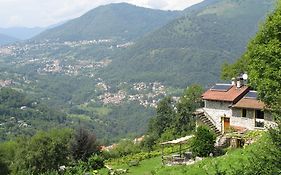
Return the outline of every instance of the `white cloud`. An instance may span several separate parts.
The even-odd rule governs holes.
[[[30,27],[37,26],[46,26],[63,21],[77,17],[94,8],[100,5],[103,5],[111,3],[125,2],[145,7],[157,9],[170,10],[180,10],[184,9],[189,6],[204,1],[202,0],[0,0],[0,27],[21,26],[26,26]]]

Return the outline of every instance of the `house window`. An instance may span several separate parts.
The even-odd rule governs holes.
[[[247,110],[246,109],[242,109],[242,117],[246,117],[247,115]]]
[[[264,126],[264,120],[260,119],[256,119],[255,126],[256,127],[258,127],[263,128]]]
[[[256,115],[254,116],[258,119],[264,119],[264,112],[260,110],[256,110]]]
[[[263,128],[264,126],[264,112],[260,110],[256,110],[255,113],[255,127],[259,127]]]

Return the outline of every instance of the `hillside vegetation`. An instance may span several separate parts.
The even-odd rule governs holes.
[[[225,62],[233,62],[244,52],[247,41],[257,32],[258,25],[272,8],[275,2],[274,0],[259,1],[253,0],[225,0],[223,1],[205,1],[209,5],[195,8],[186,11],[186,15],[171,22],[162,28],[140,39],[131,47],[126,50],[122,50],[109,67],[105,71],[101,72],[105,77],[114,81],[127,80],[135,81],[142,80],[148,81],[154,79],[176,86],[186,86],[186,84],[199,83],[207,86],[209,83],[219,81],[220,73],[220,66]]]
[[[281,54],[281,1],[279,0],[275,11],[268,16],[254,38],[250,42],[242,57],[234,65],[225,65],[222,72],[225,77],[247,71],[249,75],[249,85],[253,87],[258,91],[260,100],[266,103],[277,123],[276,127],[263,131],[246,132],[242,138],[254,144],[238,149],[227,149],[215,148],[215,135],[205,126],[200,126],[195,130],[194,110],[202,105],[201,96],[203,89],[196,85],[187,88],[178,101],[163,92],[164,86],[158,82],[148,84],[142,83],[130,85],[127,82],[113,88],[138,92],[136,99],[141,98],[140,90],[149,92],[151,97],[157,93],[166,97],[159,101],[156,106],[156,114],[151,119],[145,136],[135,140],[121,139],[118,144],[107,147],[100,147],[95,134],[84,129],[88,127],[101,137],[107,137],[107,132],[117,139],[120,133],[127,134],[133,131],[146,130],[145,125],[148,116],[154,112],[151,108],[139,107],[140,103],[136,101],[128,103],[106,104],[94,97],[101,95],[101,89],[95,86],[98,81],[107,92],[107,87],[101,78],[91,76],[86,77],[63,73],[52,69],[40,69],[41,59],[33,59],[37,64],[31,63],[21,55],[22,51],[14,53],[16,58],[4,57],[1,61],[1,68],[3,75],[2,86],[13,86],[15,89],[5,88],[0,88],[0,132],[1,136],[0,151],[0,174],[44,175],[101,174],[146,174],[175,175],[186,174],[227,175],[279,175],[281,171],[281,90],[280,58]],[[192,59],[188,61],[195,68],[199,65],[204,65],[207,69],[201,69],[197,73],[208,73],[216,63],[215,54],[233,53],[242,49],[240,39],[245,39],[238,31],[234,32],[227,27],[241,24],[245,25],[237,27],[241,30],[247,32],[245,23],[239,23],[236,19],[250,23],[250,19],[242,15],[250,13],[249,9],[244,9],[243,14],[239,9],[254,7],[261,9],[267,5],[271,8],[271,1],[237,0],[227,0],[223,1],[211,1],[216,3],[203,10],[198,6],[192,10],[198,10],[193,19],[188,15],[177,20],[157,32],[164,34],[163,40],[167,39],[165,47],[159,41],[150,46],[143,45],[143,48],[151,47],[150,53],[152,57],[142,57],[144,66],[134,67],[137,72],[146,69],[147,79],[154,77],[162,78],[168,77],[166,83],[177,82],[181,79],[163,72],[170,69],[176,71],[176,67],[167,66],[171,63],[183,63],[178,60],[169,61],[172,54],[179,54],[178,50],[183,50],[180,54],[195,53],[196,49],[205,51],[202,55],[202,59],[208,57],[211,50],[214,55],[214,59],[206,65],[198,59],[192,64]],[[160,155],[176,153],[176,149],[168,146],[161,151],[159,143],[187,135],[195,135],[186,143],[181,146],[182,150],[192,151],[192,155],[204,157],[196,157],[193,165],[187,166],[162,166]],[[147,58],[153,66],[159,52],[166,62],[157,62],[159,74],[155,72],[150,72]],[[15,82],[6,80],[11,74],[17,78]],[[55,59],[53,68],[59,67],[63,70]],[[129,65],[135,63],[135,58],[131,57]],[[58,109],[49,108],[52,102]],[[105,163],[113,168],[104,169]],[[197,74],[197,81],[201,80],[201,74]],[[79,125],[75,132],[70,128]],[[125,93],[119,92],[118,95],[123,97]],[[116,63],[122,63],[119,56]],[[208,81],[213,77],[205,75]],[[128,51],[133,51],[137,44]],[[190,44],[188,39],[195,40]],[[175,83],[174,86],[178,86],[182,83]],[[168,48],[170,54],[165,55]],[[142,51],[134,54],[142,55]],[[28,95],[20,91],[28,91]],[[2,139],[10,140],[3,143]],[[116,112],[119,118],[114,118]],[[60,129],[50,129],[51,126]],[[67,125],[69,129],[62,129]],[[44,63],[49,65],[50,60]],[[112,96],[108,90],[107,95]],[[210,29],[209,25],[215,28]],[[181,28],[180,26],[190,26]],[[11,71],[13,67],[15,72]]]
[[[82,16],[66,23],[62,25],[46,31],[35,37],[34,40],[56,40],[58,39],[63,41],[68,40],[72,41],[77,40],[105,39],[120,39],[131,40],[142,37],[144,35],[148,32],[156,29],[164,25],[171,20],[179,16],[182,13],[178,11],[166,11],[156,10],[145,8],[139,7],[132,5],[124,3],[120,3],[116,4],[112,4],[98,7],[88,12]]]

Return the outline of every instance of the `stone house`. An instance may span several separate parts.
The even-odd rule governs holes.
[[[243,79],[236,82],[232,82],[232,84],[217,84],[202,94],[202,98],[204,101],[204,107],[197,110],[196,114],[198,119],[205,124],[209,125],[213,129],[218,133],[223,133],[231,129],[234,129],[242,132],[246,130],[265,129],[275,124],[273,120],[270,112],[262,101],[258,100],[256,91],[252,91],[247,85],[243,85]]]

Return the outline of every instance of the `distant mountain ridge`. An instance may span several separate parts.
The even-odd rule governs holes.
[[[45,27],[16,27],[0,28],[0,33],[6,35],[16,38],[20,39],[21,40],[26,40],[31,38],[35,36],[48,29],[50,29],[59,26],[63,24],[68,21],[61,21],[61,22]]]
[[[114,4],[111,4],[98,7],[90,11],[78,18],[69,21],[62,25],[46,31],[33,38],[35,40],[43,40],[45,39],[54,40],[59,38],[61,40],[85,40],[96,39],[113,38],[129,40],[133,40],[141,37],[147,33],[147,32],[152,31],[161,27],[170,21],[180,16],[183,13],[179,11],[167,11],[157,10],[140,7],[133,5],[125,3],[118,3]]]
[[[157,80],[171,85],[184,87],[193,83],[197,83],[205,85],[220,81],[220,71],[221,65],[225,62],[234,62],[243,52],[249,39],[257,32],[258,25],[273,8],[275,0],[266,0],[262,1],[250,0],[207,0],[189,9],[185,10],[186,14],[182,17],[174,20],[160,29],[136,41],[135,45],[126,50],[121,52],[115,58],[112,63],[105,71],[101,72],[105,79],[118,82],[127,81],[146,81]]]
[[[9,28],[0,28],[0,33],[16,38],[17,38],[21,40],[25,40],[33,37],[37,35],[41,32],[45,30],[47,28],[36,27],[32,28],[24,27],[11,27]]]
[[[3,34],[0,33],[0,45],[9,44],[15,42],[20,40],[18,39],[13,37]]]

